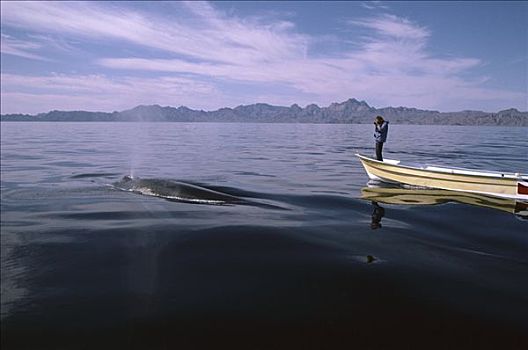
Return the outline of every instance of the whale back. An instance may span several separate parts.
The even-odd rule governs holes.
[[[167,179],[147,179],[135,178],[128,176],[124,176],[120,181],[114,184],[115,188],[122,190],[134,192],[146,195],[161,197],[166,199],[187,202],[207,204],[217,204],[238,203],[243,201],[241,198],[193,184]]]

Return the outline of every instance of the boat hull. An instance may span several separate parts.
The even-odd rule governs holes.
[[[521,176],[514,176],[514,174],[504,174],[501,176],[496,173],[490,173],[466,170],[462,171],[453,170],[452,172],[448,172],[446,168],[435,168],[440,170],[436,170],[400,165],[399,162],[391,161],[378,161],[374,159],[359,155],[358,156],[370,179],[386,182],[404,184],[412,186],[478,193],[495,196],[525,200],[528,200],[528,195],[522,193],[523,183],[528,181]]]

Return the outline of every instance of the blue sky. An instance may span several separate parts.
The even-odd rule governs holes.
[[[1,1],[1,113],[34,113],[56,110],[112,111],[128,109],[140,104],[180,105],[207,110],[260,102],[288,106],[296,103],[302,106],[313,103],[323,106],[353,98],[364,100],[373,107],[403,106],[444,111],[473,110],[496,111],[512,107],[524,111],[528,110],[528,2],[298,2],[292,1],[242,2],[25,2]]]

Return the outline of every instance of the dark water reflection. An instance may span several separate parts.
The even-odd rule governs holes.
[[[372,214],[371,229],[377,229],[382,227],[381,222],[381,220],[385,214],[385,209],[376,202],[372,200],[372,205],[374,208]]]
[[[2,170],[1,197],[2,349],[153,348],[355,348],[525,348],[528,307],[528,235],[523,206],[486,198],[442,192],[410,192],[404,189],[366,188],[367,177],[353,155],[360,147],[368,154],[371,134],[367,126],[224,125],[166,124],[14,124],[2,125]],[[435,128],[434,140],[408,139],[417,129],[394,125],[386,154],[414,161],[425,158],[432,162],[466,167],[466,146],[475,151],[471,163],[494,163],[496,169],[526,171],[524,160],[516,157],[523,149],[524,130],[483,127],[484,146],[465,128]],[[162,178],[188,183],[258,204],[207,205],[176,201],[114,189],[113,184],[132,172],[146,179]]]
[[[388,204],[405,205],[435,205],[449,203],[457,203],[493,209],[513,214],[520,219],[528,219],[528,202],[520,200],[501,198],[473,193],[452,191],[435,189],[414,189],[402,187],[395,185],[388,185],[381,183],[375,183],[361,189],[361,195],[363,199],[372,200],[373,205],[377,206],[377,201]]]

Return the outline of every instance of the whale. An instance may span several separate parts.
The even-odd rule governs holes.
[[[117,189],[153,196],[159,197],[170,200],[202,204],[242,204],[246,202],[244,199],[231,195],[196,185],[184,182],[167,179],[144,179],[127,175],[113,185]]]

